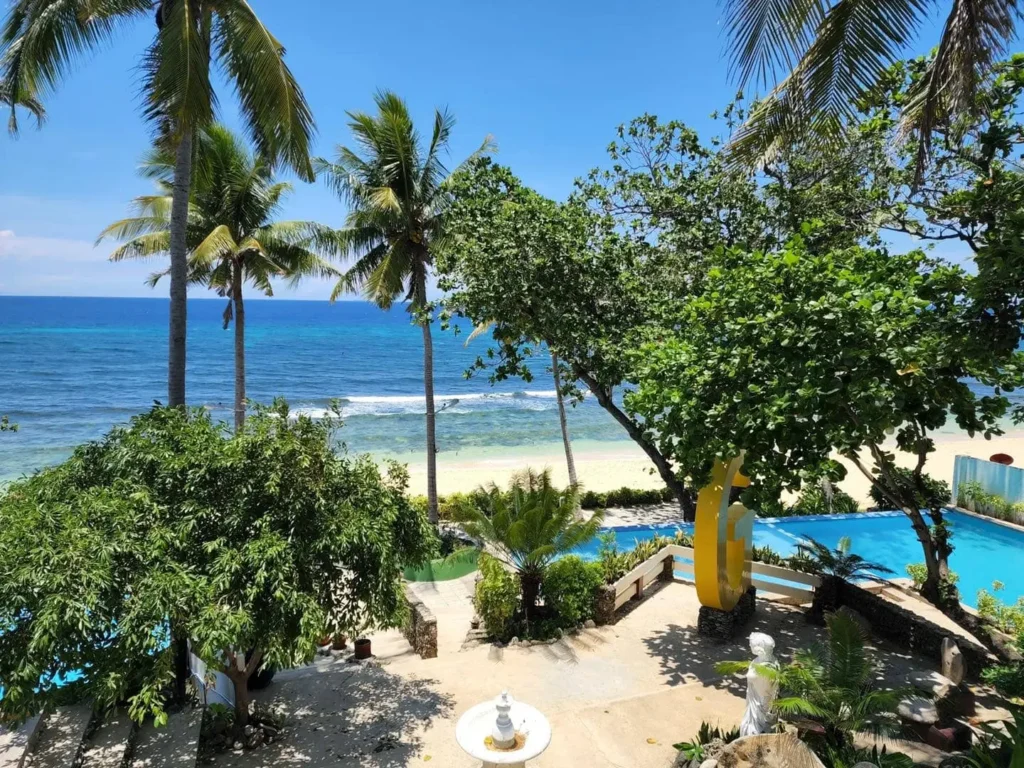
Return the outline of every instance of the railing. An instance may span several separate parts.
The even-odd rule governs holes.
[[[666,546],[608,587],[609,597],[614,593],[614,611],[632,599],[642,597],[644,590],[656,581],[679,577],[689,581],[693,581],[694,571],[693,561],[694,553],[692,548],[673,544]],[[751,565],[752,576],[751,583],[759,590],[809,603],[813,598],[814,589],[822,583],[820,577],[786,568],[753,561]]]

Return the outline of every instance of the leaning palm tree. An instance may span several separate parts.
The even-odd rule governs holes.
[[[53,90],[85,53],[103,46],[124,23],[155,15],[156,34],[142,61],[144,115],[152,121],[164,146],[175,157],[170,214],[170,290],[168,404],[174,406],[185,404],[186,287],[188,276],[186,231],[194,133],[213,123],[217,102],[211,77],[211,63],[217,61],[238,94],[245,127],[265,156],[286,161],[302,178],[313,180],[308,148],[314,121],[301,91],[284,61],[284,48],[259,20],[247,0],[13,0],[0,33],[0,75],[14,94],[38,94]],[[17,130],[16,110],[11,105],[11,130]]]
[[[217,123],[197,135],[197,160],[194,169],[186,240],[190,283],[204,285],[229,298],[223,316],[225,330],[234,320],[235,391],[234,396],[234,421],[236,432],[243,428],[246,410],[244,283],[249,282],[266,296],[273,295],[272,278],[284,278],[294,283],[309,275],[324,278],[337,277],[337,271],[317,253],[322,245],[334,240],[335,230],[313,222],[273,220],[292,185],[275,180],[273,165],[262,154],[250,152],[241,139]],[[165,255],[169,250],[174,158],[158,148],[146,158],[141,169],[144,176],[156,179],[161,194],[136,198],[137,216],[115,222],[102,232],[97,242],[110,238],[126,241],[111,254],[111,260],[144,259]],[[155,272],[148,281],[154,286],[169,270]]]
[[[40,127],[45,119],[45,110],[41,102],[34,96],[24,91],[15,93],[13,86],[6,79],[0,78],[0,107],[9,107],[12,111],[19,107],[24,108],[34,116]],[[8,128],[11,135],[16,135],[18,131],[18,123],[16,117],[11,117],[8,121]]]
[[[797,544],[797,557],[810,561],[817,573],[836,577],[848,581],[865,578],[875,574],[894,574],[892,570],[883,564],[868,561],[859,555],[851,552],[852,544],[850,537],[845,536],[840,538],[835,549],[831,549],[826,545],[803,533],[801,542]]]
[[[926,162],[932,128],[942,121],[952,122],[975,109],[978,86],[1015,41],[1022,10],[1017,0],[950,0],[724,0],[726,27],[732,54],[732,67],[741,83],[776,84],[770,94],[755,108],[732,141],[732,152],[748,161],[766,161],[795,140],[809,137],[828,140],[838,135],[844,123],[855,114],[857,99],[880,82],[886,69],[903,55],[924,25],[938,12],[947,16],[934,56],[903,111],[904,133],[919,132],[921,139],[918,160],[918,173]]]
[[[538,473],[528,470],[512,478],[508,491],[503,491],[494,484],[478,490],[474,496],[476,503],[456,511],[456,518],[467,534],[483,543],[489,552],[518,573],[525,619],[531,620],[536,612],[537,601],[546,569],[556,558],[591,540],[599,533],[604,513],[597,512],[588,520],[578,519],[579,491],[574,485],[562,491],[553,486],[549,471]]]
[[[431,521],[437,523],[436,445],[431,326],[431,309],[427,297],[427,278],[434,258],[433,247],[441,234],[448,202],[447,185],[449,174],[442,160],[455,120],[448,112],[436,111],[430,144],[424,149],[404,101],[391,91],[380,91],[375,96],[377,115],[360,112],[347,113],[358,149],[339,146],[334,162],[319,158],[314,161],[317,173],[351,207],[342,236],[342,248],[357,260],[336,285],[331,301],[347,291],[360,290],[382,309],[389,310],[396,299],[404,298],[422,332],[424,351],[424,387],[426,407],[428,510]],[[470,159],[491,148],[490,136]]]

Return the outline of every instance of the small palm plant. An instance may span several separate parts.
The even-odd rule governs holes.
[[[867,560],[851,551],[852,543],[851,538],[845,536],[840,539],[835,549],[831,549],[808,535],[802,534],[803,541],[798,544],[796,557],[812,562],[817,573],[829,575],[845,580],[850,581],[874,574],[893,574],[894,572],[885,565]]]
[[[798,651],[790,664],[778,670],[768,666],[756,665],[757,672],[777,680],[781,694],[773,706],[785,718],[792,721],[806,732],[804,739],[821,755],[848,749],[852,744],[852,735],[857,732],[896,733],[901,726],[895,709],[907,691],[877,689],[872,686],[875,666],[866,649],[864,632],[852,615],[842,609],[826,616],[827,640],[825,644]],[[751,663],[727,661],[716,666],[722,674],[745,672]]]
[[[519,577],[524,614],[527,622],[536,615],[538,598],[546,569],[553,560],[595,537],[603,520],[603,513],[596,513],[588,520],[578,519],[578,489],[573,486],[561,491],[553,486],[549,471],[538,473],[528,471],[513,478],[507,493],[493,484],[477,491],[477,505],[459,510],[455,516],[467,533],[481,542],[491,554],[513,569]]]

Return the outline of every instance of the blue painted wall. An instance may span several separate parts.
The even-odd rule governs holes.
[[[963,482],[976,481],[988,492],[996,494],[1006,500],[1014,503],[1024,501],[1024,469],[1013,466],[1008,466],[973,457],[955,456],[952,493],[954,502],[956,501],[958,485]]]

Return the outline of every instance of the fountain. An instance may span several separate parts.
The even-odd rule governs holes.
[[[496,699],[476,705],[465,713],[459,720],[456,727],[456,741],[471,756],[482,761],[484,768],[496,768],[503,765],[512,768],[525,768],[526,762],[540,755],[549,745],[551,738],[551,730],[547,719],[535,708],[514,700],[506,689]]]

